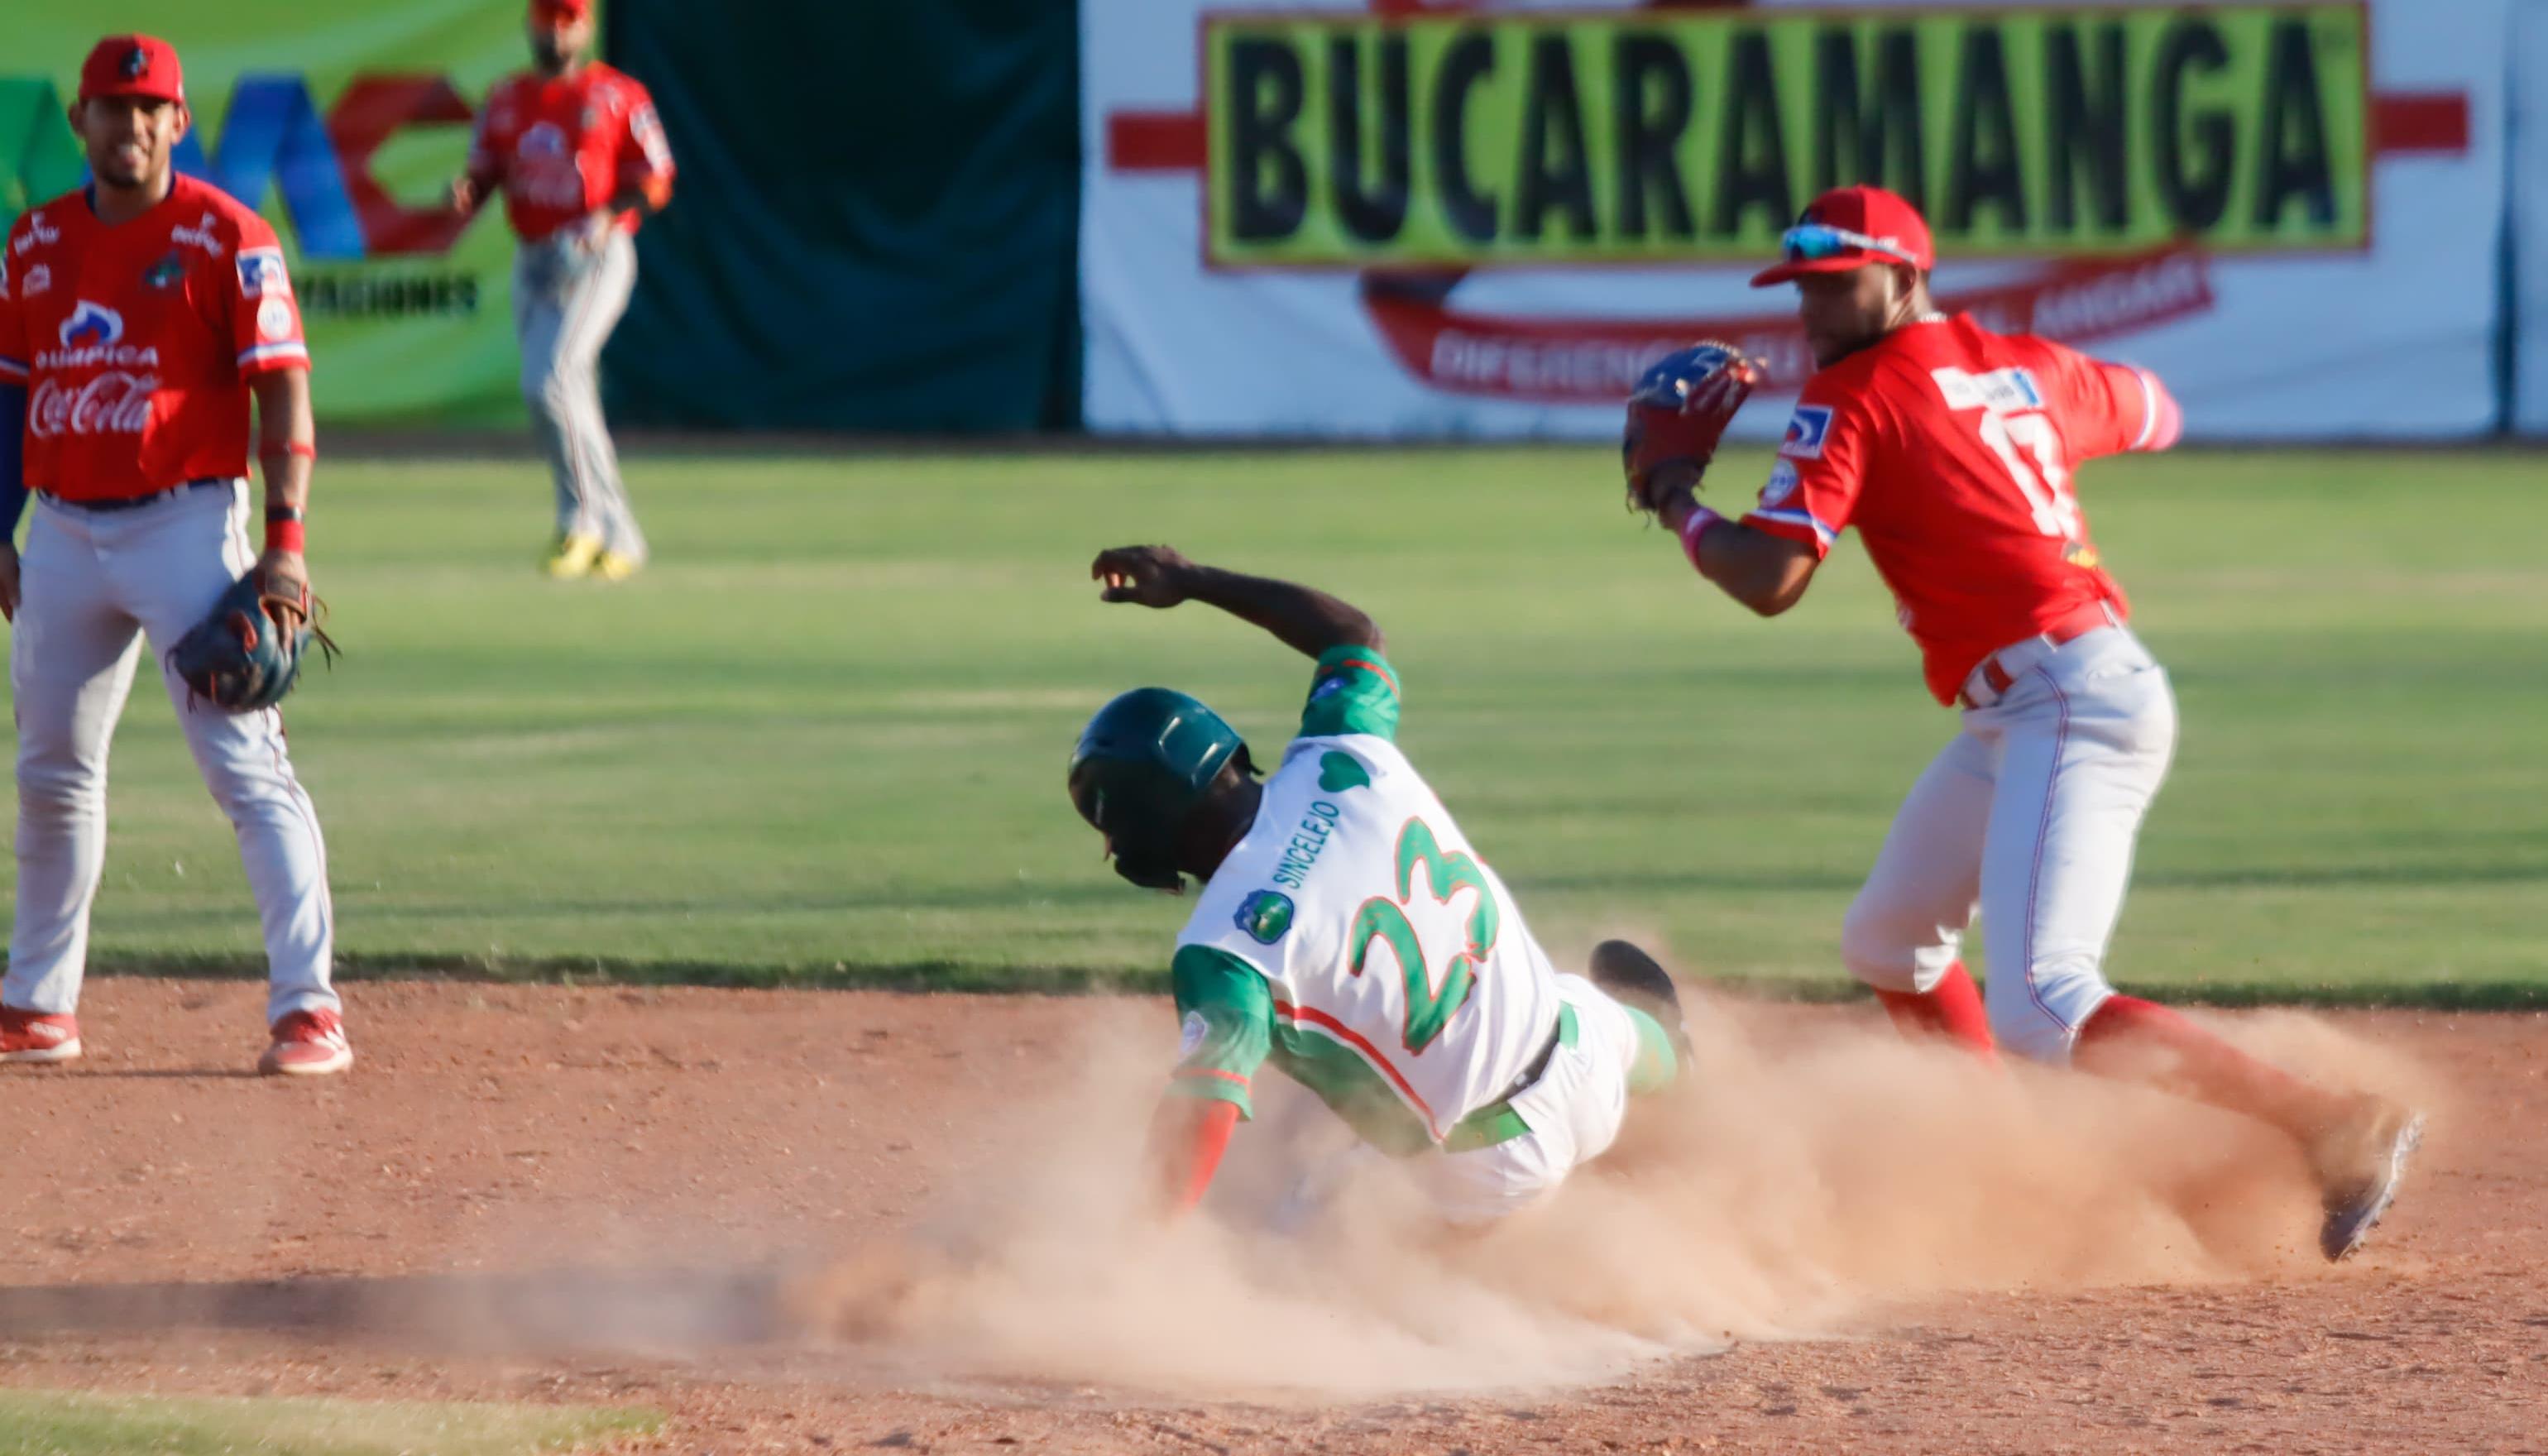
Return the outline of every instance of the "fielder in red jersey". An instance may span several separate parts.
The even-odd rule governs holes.
[[[89,52],[69,119],[86,151],[92,182],[33,209],[10,229],[0,281],[0,608],[12,617],[10,683],[17,742],[17,872],[6,975],[0,977],[0,1063],[58,1063],[83,1054],[75,1012],[105,855],[107,755],[148,638],[198,769],[233,826],[269,956],[268,1044],[259,1069],[285,1075],[332,1075],[353,1060],[332,982],[332,914],[320,822],[294,769],[277,710],[230,713],[198,701],[168,654],[240,579],[253,573],[267,594],[310,610],[304,527],[316,451],[302,323],[275,231],[247,206],[174,170],[174,151],[190,124],[179,57],[164,40],[110,36]],[[263,552],[251,544],[248,471],[252,404],[265,486]],[[23,558],[12,538],[33,498]]]
[[[1798,601],[1839,534],[1855,526],[1922,653],[1931,694],[1963,710],[1961,728],[1911,790],[1842,930],[1842,956],[1907,1034],[1945,1036],[1991,1059],[1998,1044],[2029,1057],[2143,1081],[2268,1121],[2298,1140],[2321,1184],[2321,1250],[2330,1260],[2352,1253],[2392,1202],[2421,1119],[2383,1098],[2320,1089],[2264,1064],[2160,1006],[2114,992],[2101,967],[2128,887],[2134,839],[2171,759],[2177,717],[2166,675],[2127,625],[2128,601],[2101,562],[2072,488],[2080,464],[2118,451],[2166,449],[2183,432],[2179,408],[2151,373],[1937,312],[1927,292],[1934,254],[1927,226],[1909,202],[1881,189],[1852,186],[1819,197],[1783,238],[1785,258],[1754,279],[1756,287],[1794,281],[1817,372],[1803,389],[1757,505],[1733,521],[1694,499],[1707,452],[1744,392],[1712,388],[1719,372],[1750,367],[1720,347],[1701,347],[1657,365],[1632,402],[1628,459],[1632,492],[1674,527],[1693,568],[1756,612],[1774,616]],[[1978,912],[1991,967],[1986,1002],[1959,957],[1963,933]]]
[[[2071,485],[2077,464],[2124,450],[2165,450],[2182,432],[2177,407],[2156,378],[2142,369],[2097,361],[2041,337],[1994,334],[1968,318],[1929,315],[1818,372],[1800,396],[1762,500],[1743,524],[1809,548],[1818,561],[1841,531],[1855,526],[1896,600],[1902,624],[1923,650],[1928,686],[1941,703],[1953,703],[1965,676],[1991,651],[2074,619],[2121,620],[2129,610],[2123,591],[2102,567]]]
[[[58,199],[26,215],[11,233],[13,287],[0,296],[0,380],[29,385],[25,468],[27,487],[81,503],[145,496],[182,480],[242,477],[248,470],[251,384],[259,377],[309,367],[310,361],[278,238],[263,219],[212,185],[180,175],[156,204],[133,222],[108,225],[79,197]]]
[[[586,60],[570,70],[521,72],[500,82],[489,93],[469,154],[465,176],[475,199],[501,191],[508,225],[523,242],[537,242],[568,227],[635,231],[645,207],[611,207],[617,198],[658,207],[668,196],[675,167],[651,99],[642,82],[600,60]],[[536,15],[544,26],[553,17],[583,22],[590,8],[568,2],[542,5]]]
[[[544,568],[552,577],[623,581],[644,566],[650,552],[626,494],[597,391],[597,357],[629,302],[638,270],[633,237],[642,218],[666,206],[676,168],[652,100],[638,80],[585,53],[595,36],[592,0],[530,0],[525,27],[536,67],[497,84],[482,110],[464,173],[452,184],[452,208],[467,216],[500,189],[508,222],[520,239],[512,277],[513,313],[521,356],[520,386],[553,479],[557,530]]]

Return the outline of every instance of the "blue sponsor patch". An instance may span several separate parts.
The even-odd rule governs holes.
[[[291,291],[282,252],[279,247],[249,247],[240,249],[236,258],[236,269],[242,298],[255,299],[290,295]]]
[[[1780,455],[1803,459],[1817,459],[1821,457],[1834,414],[1831,407],[1799,404],[1792,413],[1779,448]]]

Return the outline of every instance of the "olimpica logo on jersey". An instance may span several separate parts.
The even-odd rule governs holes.
[[[58,333],[59,342],[66,350],[81,350],[111,347],[123,338],[125,325],[120,314],[113,310],[84,299],[77,301],[72,312],[61,324]]]

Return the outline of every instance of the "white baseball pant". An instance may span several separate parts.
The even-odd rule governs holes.
[[[563,238],[523,244],[517,251],[513,280],[514,317],[521,357],[520,383],[536,436],[553,474],[559,533],[597,538],[607,550],[643,562],[648,548],[627,498],[598,396],[597,357],[627,307],[637,271],[633,239],[616,228],[597,252],[578,258]]]
[[[1575,1169],[1594,1159],[1618,1138],[1630,1095],[1629,1075],[1638,1051],[1638,1034],[1625,1008],[1584,976],[1565,972],[1557,977],[1561,997],[1576,1013],[1577,1035],[1573,1045],[1559,1045],[1540,1078],[1510,1100],[1530,1132],[1490,1146],[1467,1151],[1421,1154],[1405,1164],[1441,1218],[1454,1225],[1479,1226],[1518,1213],[1553,1195]]]
[[[12,627],[11,682],[19,741],[16,913],[0,1003],[52,1015],[74,1012],[85,966],[90,912],[105,863],[107,761],[113,730],[131,691],[144,633],[161,661],[161,677],[204,781],[230,820],[261,921],[270,969],[269,1022],[298,1009],[340,1009],[331,985],[332,918],[320,823],[289,761],[281,715],[273,709],[236,716],[197,701],[165,666],[165,654],[257,559],[248,534],[248,485],[241,480],[184,488],[126,510],[94,511],[38,497],[22,565],[22,600]]]
[[[2003,696],[1963,710],[1961,733],[1939,754],[1908,794],[1843,928],[1843,956],[1856,977],[1880,990],[1929,992],[1959,956],[1963,933],[1977,909],[1983,923],[1987,1009],[1995,1039],[2017,1054],[2052,1063],[2066,1060],[2079,1028],[2112,992],[2101,966],[2129,885],[2136,836],[2170,764],[2177,714],[2166,675],[2128,628],[2095,630],[2056,648],[2035,638],[1993,656],[2013,682]]]

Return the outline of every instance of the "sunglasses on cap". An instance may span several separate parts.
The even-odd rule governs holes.
[[[1919,261],[1897,243],[1875,238],[1859,232],[1822,224],[1801,224],[1786,230],[1780,238],[1784,259],[1789,262],[1820,261],[1853,252],[1868,252],[1894,258],[1917,267]]]

